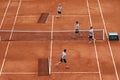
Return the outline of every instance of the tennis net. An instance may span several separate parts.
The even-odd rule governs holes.
[[[89,30],[79,30],[79,33],[75,33],[75,30],[63,30],[47,31],[38,31],[22,30],[0,30],[0,35],[1,41],[39,41],[44,40],[42,41],[47,40],[88,40]],[[102,29],[94,29],[94,38],[97,40],[104,40],[104,30]]]

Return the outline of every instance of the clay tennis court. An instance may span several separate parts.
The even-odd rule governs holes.
[[[34,37],[29,35],[30,38],[31,36],[31,40],[26,40],[26,36],[19,37],[23,39],[19,40],[13,41],[0,41],[0,80],[119,80],[120,78],[120,48],[119,50],[120,45],[120,41],[109,41],[108,38],[108,33],[111,32],[118,32],[119,35],[120,33],[119,23],[120,15],[119,16],[120,12],[119,10],[120,6],[120,1],[118,0],[63,0],[0,0],[0,30],[8,30],[33,31],[47,31],[51,33],[46,36],[45,33],[44,35],[39,37],[44,37],[45,36],[52,39],[45,40],[33,40]],[[104,40],[97,40],[93,41],[90,45],[88,42],[88,39],[79,40],[70,39],[72,40],[52,40],[55,36],[54,31],[74,30],[74,25],[75,21],[79,21],[80,25],[80,30],[89,30],[90,26],[92,25],[94,29],[99,30],[104,30]],[[56,67],[55,64],[59,61],[61,53],[64,49],[67,49],[67,61],[70,68],[69,69],[65,69],[65,67],[63,63]],[[56,18],[57,13],[56,9],[59,3],[63,4],[62,5],[62,14],[60,18]],[[49,13],[48,17],[47,18],[44,23],[39,23],[39,18],[40,20],[41,13]],[[45,70],[43,69],[47,67],[49,70],[49,75],[38,75],[40,69],[41,70]],[[48,65],[43,67],[40,67],[39,62],[43,62],[48,59]],[[9,38],[12,38],[16,35],[12,34],[9,34]],[[38,37],[38,34],[35,34],[36,37]],[[44,61],[39,61],[39,60],[43,60]]]

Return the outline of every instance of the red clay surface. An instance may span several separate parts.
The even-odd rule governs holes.
[[[120,45],[120,41],[111,41],[109,42],[106,35],[110,32],[117,32],[120,34],[119,22],[120,16],[120,10],[119,12],[120,4],[119,6],[120,2],[119,0],[100,0],[102,10],[104,18],[104,21],[101,15],[100,8],[98,0],[88,0],[89,4],[90,14],[92,20],[92,24],[95,30],[96,29],[104,29],[105,31],[105,40],[97,41],[95,43],[88,44],[87,40],[83,41],[83,40],[70,40],[62,41],[64,40],[42,41],[21,41],[5,42],[1,41],[0,44],[0,80],[119,80],[120,76],[120,62],[119,64],[120,59],[119,54],[120,56],[120,48],[119,50]],[[80,24],[80,29],[83,30],[88,30],[90,26],[89,13],[88,14],[87,0],[51,0],[50,2],[47,0],[11,0],[9,4],[9,0],[1,0],[0,5],[0,18],[1,30],[32,30],[37,31],[35,30],[49,31],[56,30],[74,30],[74,24],[76,20],[78,20]],[[37,69],[38,63],[38,59],[41,58],[47,58],[51,59],[51,75],[49,76],[39,76],[37,75],[38,67]],[[70,67],[69,69],[65,69],[64,64],[61,64],[57,67],[54,65],[59,61],[61,53],[65,47],[67,50],[67,58],[68,64]],[[37,23],[41,13],[44,13],[42,12],[46,12],[50,13],[46,24],[43,24]],[[56,18],[56,7],[57,7],[59,3],[61,3],[63,8],[62,15],[61,19]]]

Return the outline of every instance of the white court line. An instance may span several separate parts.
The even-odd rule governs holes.
[[[90,14],[61,14],[61,16],[88,16]],[[56,16],[58,15],[53,15]]]
[[[86,16],[90,16],[87,14],[77,14],[79,15],[75,14],[77,15],[62,15],[60,16],[67,17],[75,17]],[[41,15],[32,15],[28,16],[17,16],[19,17],[23,17],[24,18],[25,17],[27,18],[32,17],[30,18],[35,17],[39,17]],[[53,15],[49,15],[49,16],[53,16]],[[54,16],[58,16],[56,15],[54,15]]]
[[[20,0],[18,8],[16,14],[15,18],[12,29],[11,31],[13,31],[17,20],[17,15],[18,17],[19,10],[21,6],[22,0]],[[11,32],[10,36],[9,40],[11,40],[13,32],[12,32]]]
[[[51,72],[54,74],[99,74],[99,72]]]
[[[24,17],[22,18],[26,17],[24,18],[29,18],[32,17],[30,18],[35,17],[40,17],[40,15],[36,15],[32,16],[34,15],[26,16],[19,16],[21,15],[17,16],[18,17],[22,17],[20,18]]]
[[[51,74],[51,73],[52,69],[51,71],[52,65],[52,54],[53,50],[52,52],[53,46],[53,42],[52,38],[53,40],[53,35],[54,23],[54,14],[52,17],[52,29],[51,34],[51,38],[50,51],[50,58],[49,62],[50,60],[49,65],[49,74]]]
[[[10,40],[7,45],[5,53],[2,64],[0,71],[0,76],[1,76],[5,63],[8,52],[8,51],[10,44]],[[17,17],[21,4],[22,0],[20,0],[16,14],[14,22],[12,27],[12,31],[14,28],[16,23]],[[12,34],[11,32],[9,39],[13,38],[12,37]]]
[[[108,42],[107,40],[109,48],[110,49],[110,53],[112,58],[112,62],[114,66],[116,76],[117,80],[119,80],[118,72],[116,67],[115,60],[113,54],[112,48],[110,43],[108,39]],[[103,14],[103,13],[100,1],[98,0],[99,10],[100,8],[100,13],[102,20],[105,31],[107,38],[108,38],[108,33],[107,28]]]
[[[9,74],[12,75],[19,75],[17,74],[22,75],[37,75],[39,73],[35,72],[2,72],[3,75]],[[99,74],[99,72],[50,72],[53,74]]]
[[[100,80],[102,80],[102,77],[101,73],[99,60],[98,55],[96,44],[96,43],[94,39],[94,46],[96,57],[97,63],[99,74]],[[91,16],[90,11],[89,1],[87,0],[87,6],[89,15],[90,23],[91,27],[92,25],[92,20]]]
[[[90,25],[91,27],[93,25],[92,22],[91,14],[89,4],[88,0],[87,1],[87,5],[89,17]]]
[[[9,74],[12,75],[19,75],[17,74],[22,75],[31,75],[29,74],[33,75],[35,74],[35,75],[39,73],[35,72],[2,72],[3,75]]]
[[[9,0],[8,5],[7,3],[7,7],[3,16],[3,18],[0,25],[0,30],[2,27],[3,23],[8,10],[9,6],[11,2],[11,0]]]
[[[5,52],[4,58],[2,64],[0,71],[0,76],[1,76],[3,69],[5,62],[8,51],[10,44],[10,42],[8,42]]]
[[[98,55],[97,48],[95,40],[94,41],[94,45],[96,56],[97,63],[99,72],[100,80],[102,80],[102,76],[100,68],[99,58]]]

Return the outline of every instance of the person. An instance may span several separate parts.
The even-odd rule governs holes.
[[[91,43],[94,38],[94,34],[93,27],[91,25],[89,32],[89,43]]]
[[[60,61],[57,63],[56,64],[57,67],[60,63],[64,62],[65,66],[65,68],[69,68],[68,64],[67,66],[66,54],[67,56],[66,50],[65,48],[61,55]]]
[[[79,33],[79,25],[78,21],[76,21],[75,26],[75,33]]]
[[[62,12],[62,7],[60,3],[57,8],[57,17],[60,17]]]
[[[77,38],[77,37],[79,33],[79,28],[80,26],[78,21],[76,21],[75,24],[75,37],[73,38]],[[81,35],[80,34],[80,36],[81,36]]]

